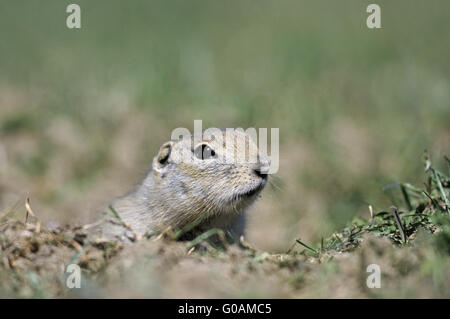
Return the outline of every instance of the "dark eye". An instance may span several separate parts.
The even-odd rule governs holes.
[[[197,158],[202,160],[212,158],[214,158],[216,154],[214,150],[213,150],[208,146],[205,144],[201,144],[203,145],[199,145],[194,151],[194,154]]]

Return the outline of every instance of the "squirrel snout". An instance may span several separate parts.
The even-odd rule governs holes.
[[[268,177],[267,170],[262,169],[265,167],[260,166],[258,167],[253,169],[254,173],[259,177],[266,180]]]
[[[253,169],[254,172],[257,176],[266,180],[268,179],[268,173],[270,169],[271,162],[270,159],[269,159],[258,157],[258,164]]]

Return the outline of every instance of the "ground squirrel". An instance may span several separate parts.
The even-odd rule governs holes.
[[[195,230],[197,234],[211,228],[223,229],[231,241],[236,241],[243,235],[245,224],[245,211],[253,203],[267,183],[270,160],[258,151],[257,146],[247,133],[237,130],[219,130],[220,134],[207,139],[202,133],[200,138],[191,137],[167,142],[162,145],[152,163],[152,169],[134,190],[112,204],[113,209],[128,228],[128,231],[110,220],[100,228],[104,236],[122,237],[130,234],[130,230],[140,235],[160,231],[167,228],[178,229],[197,223]],[[252,155],[256,154],[255,160],[250,160]]]

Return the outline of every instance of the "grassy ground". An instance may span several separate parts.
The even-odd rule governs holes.
[[[370,30],[365,27],[367,1],[236,1],[153,1],[135,0],[124,5],[122,1],[78,1],[82,11],[82,30],[68,30],[65,25],[67,2],[53,0],[23,2],[8,0],[0,2],[0,168],[0,212],[29,197],[34,211],[43,225],[82,225],[93,221],[111,199],[128,191],[146,172],[158,148],[176,127],[192,128],[194,119],[202,119],[205,127],[280,127],[280,171],[250,213],[247,241],[258,250],[283,254],[297,239],[317,250],[322,240],[345,228],[350,220],[368,217],[368,205],[376,212],[387,211],[391,217],[390,205],[405,209],[401,189],[393,184],[407,181],[421,188],[423,166],[419,159],[426,148],[437,169],[445,172],[444,154],[450,154],[450,42],[448,38],[450,7],[447,1],[376,1],[382,7],[382,30]],[[434,268],[424,266],[423,272],[434,273]]]
[[[450,274],[450,178],[427,163],[428,178],[424,187],[415,187],[409,184],[396,185],[401,189],[404,202],[402,207],[391,207],[392,212],[371,212],[370,219],[356,219],[341,231],[321,241],[320,246],[313,247],[297,239],[286,253],[276,254],[256,249],[243,240],[239,245],[218,248],[204,233],[190,242],[178,242],[169,236],[151,236],[126,245],[96,237],[89,237],[87,230],[82,227],[49,230],[42,227],[38,219],[32,217],[25,223],[7,217],[14,211],[6,211],[0,218],[0,283],[0,296],[31,297],[145,297],[188,298],[235,297],[248,298],[269,297],[273,298],[312,297],[352,298],[371,297],[438,297],[450,297],[450,286],[447,279]],[[81,289],[68,289],[66,283],[68,274],[65,270],[68,264],[77,264],[82,268]],[[373,263],[380,267],[381,279],[379,288],[368,288],[366,281],[369,275],[367,267]],[[26,210],[32,214],[30,206]]]

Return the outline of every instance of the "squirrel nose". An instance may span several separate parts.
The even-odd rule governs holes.
[[[268,177],[268,175],[266,171],[263,171],[261,166],[259,167],[253,169],[253,170],[256,175],[261,178],[266,180]]]

